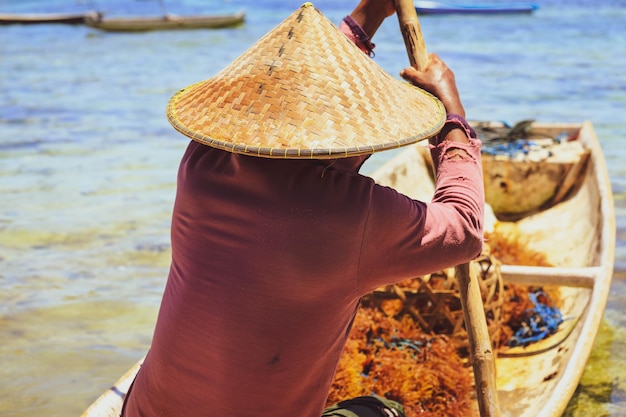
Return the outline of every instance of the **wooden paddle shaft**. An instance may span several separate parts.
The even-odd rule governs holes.
[[[460,291],[460,298],[467,330],[471,361],[473,367],[476,392],[481,417],[500,417],[500,411],[497,393],[496,380],[495,358],[488,330],[481,293],[477,278],[471,271],[470,264],[466,263],[455,267],[455,275]]]
[[[395,0],[396,11],[400,26],[400,30],[403,36],[409,59],[411,66],[419,70],[424,70],[428,63],[428,55],[413,1],[414,0]]]
[[[482,298],[476,277],[471,275],[470,265],[467,263],[456,267],[456,276],[460,291],[460,297],[464,315],[465,324],[467,329],[470,354],[474,371],[477,397],[481,417],[500,417],[495,376],[495,361],[485,316]],[[428,64],[428,55],[417,16],[413,0],[394,0],[401,30],[411,65],[419,70],[424,70]]]

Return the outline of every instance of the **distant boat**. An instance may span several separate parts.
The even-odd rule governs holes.
[[[117,17],[91,16],[85,19],[85,23],[91,27],[106,31],[125,32],[136,32],[160,30],[193,29],[209,28],[213,29],[230,27],[234,27],[243,24],[245,19],[245,14],[242,12],[232,14],[216,15],[180,16],[168,14],[163,16],[147,17]]]
[[[36,13],[14,14],[0,14],[0,25],[19,24],[83,24],[87,18],[97,19],[101,16],[96,12],[84,12],[82,13]]]
[[[530,3],[477,4],[458,4],[435,1],[414,1],[417,14],[497,14],[520,13],[530,13],[538,9],[538,5]]]

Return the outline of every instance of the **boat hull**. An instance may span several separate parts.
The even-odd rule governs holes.
[[[89,13],[55,14],[0,14],[0,25],[21,24],[81,24],[85,23],[86,19],[99,19],[99,14],[95,12],[91,12]]]
[[[238,13],[230,15],[187,16],[179,16],[169,15],[162,17],[153,17],[133,18],[129,17],[111,18],[87,19],[85,22],[88,26],[105,31],[118,32],[140,32],[160,30],[206,29],[215,29],[240,26],[245,20],[245,13]]]
[[[536,4],[514,3],[510,4],[476,5],[450,4],[433,1],[415,1],[416,12],[423,15],[426,14],[486,14],[490,15],[497,14],[508,14],[531,13],[538,9]]]

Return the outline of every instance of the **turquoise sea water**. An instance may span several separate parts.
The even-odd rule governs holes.
[[[302,4],[298,1],[246,0],[165,0],[169,12],[178,14],[247,11],[246,25],[236,29],[120,34],[104,33],[78,25],[0,26],[0,416],[76,416],[147,350],[169,263],[169,225],[178,163],[187,141],[170,127],[163,112],[168,99],[180,88],[214,75]],[[571,416],[626,416],[626,273],[626,0],[537,0],[540,9],[532,15],[486,16],[423,16],[420,20],[429,51],[439,53],[455,71],[469,119],[514,121],[530,118],[548,122],[593,121],[607,160],[616,203],[618,238],[614,280],[604,325],[580,387],[567,413]],[[0,0],[0,12],[69,12],[86,10],[95,5],[109,14],[160,14],[158,1]],[[394,18],[384,23],[376,37],[376,61],[394,76],[406,65],[405,49]],[[337,24],[356,2],[322,0],[313,4]],[[366,167],[368,173],[394,153],[376,154]]]

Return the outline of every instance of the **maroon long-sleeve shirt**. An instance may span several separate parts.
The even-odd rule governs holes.
[[[431,151],[440,163],[434,201],[427,203],[411,199],[358,173],[363,157],[334,160],[277,160],[238,155],[191,142],[181,163],[172,226],[172,264],[150,350],[126,401],[123,416],[234,417],[320,417],[333,376],[361,296],[378,287],[465,262],[479,254],[482,245],[483,191],[479,141],[473,139],[469,145],[452,144],[468,151],[462,159],[449,159],[445,154],[448,142]]]

